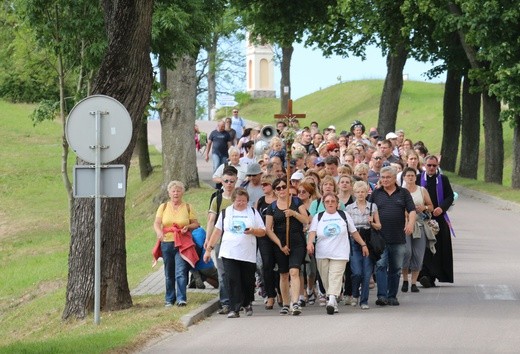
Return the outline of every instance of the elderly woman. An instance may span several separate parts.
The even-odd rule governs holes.
[[[246,178],[247,166],[240,163],[240,151],[236,146],[231,146],[228,150],[228,162],[220,165],[215,171],[211,179],[217,184],[217,187],[222,185],[222,177],[225,166],[232,166],[236,168],[238,172],[236,185],[234,186],[239,187]]]
[[[429,193],[424,187],[416,185],[416,170],[411,167],[406,167],[403,172],[405,184],[405,188],[409,191],[416,207],[417,216],[415,227],[413,233],[406,236],[406,251],[402,266],[403,284],[400,291],[407,292],[409,286],[408,277],[411,271],[411,292],[420,292],[416,284],[420,271],[421,271],[428,237],[426,233],[430,231],[425,223],[426,217],[424,213],[433,211],[433,205]]]
[[[309,238],[307,244],[307,250],[309,254],[315,254],[317,260],[318,270],[321,276],[322,282],[328,296],[328,302],[326,306],[326,311],[330,316],[338,312],[337,299],[341,291],[342,281],[343,274],[350,256],[350,248],[349,233],[362,248],[363,256],[368,256],[369,254],[367,246],[356,229],[351,217],[343,211],[338,211],[339,201],[338,197],[333,193],[326,193],[323,198],[325,206],[325,211],[317,214],[313,217],[309,232]],[[314,246],[314,241],[317,237],[316,246]]]
[[[369,309],[368,303],[370,280],[373,272],[374,264],[371,257],[363,256],[363,249],[351,239],[351,262],[350,264],[352,272],[352,300],[350,305],[355,306],[360,305],[363,310]],[[370,237],[370,228],[380,229],[381,225],[379,221],[377,206],[372,203],[366,201],[369,189],[368,183],[362,181],[358,181],[354,184],[353,188],[356,199],[354,203],[347,206],[346,210],[352,218],[357,229],[365,241]]]
[[[219,216],[210,239],[207,243],[203,261],[208,262],[211,256],[211,251],[222,235],[219,257],[222,258],[227,278],[230,301],[230,311],[227,318],[239,318],[240,308],[245,307],[247,317],[253,315],[252,302],[254,298],[257,242],[255,238],[265,236],[265,227],[260,215],[255,209],[248,206],[249,197],[247,191],[242,188],[236,188],[231,195],[233,204],[222,211]]]
[[[164,268],[166,288],[165,301],[165,307],[171,307],[176,301],[178,307],[186,306],[187,302],[186,292],[188,276],[189,264],[184,258],[192,260],[189,252],[194,250],[193,240],[188,232],[199,227],[199,223],[193,208],[182,200],[185,189],[183,183],[179,181],[171,181],[167,187],[170,200],[162,204],[158,208],[153,226],[158,240],[161,240],[161,250],[164,263]]]
[[[299,315],[302,309],[298,303],[300,287],[300,266],[303,264],[305,256],[305,244],[304,227],[309,221],[305,207],[299,198],[295,197],[288,198],[288,186],[284,178],[277,178],[272,185],[278,199],[266,210],[266,231],[268,236],[275,244],[275,257],[280,275],[280,288],[283,304],[280,314],[284,315],[289,314],[289,307],[292,302],[292,315]],[[286,228],[287,218],[289,223],[289,244],[286,243]]]

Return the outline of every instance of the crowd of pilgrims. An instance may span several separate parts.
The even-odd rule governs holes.
[[[288,128],[284,122],[278,122],[275,136],[263,137],[259,127],[247,128],[234,111],[234,117],[218,123],[219,127],[210,136],[206,158],[212,157],[214,164],[213,181],[218,185],[209,202],[208,220],[205,230],[198,222],[195,210],[183,200],[184,187],[181,182],[173,181],[168,185],[169,201],[158,207],[154,225],[159,250],[164,261],[166,287],[165,306],[186,306],[186,287],[205,287],[204,281],[219,288],[220,313],[234,319],[242,313],[251,317],[256,292],[263,297],[265,310],[277,310],[280,315],[299,315],[308,305],[323,306],[329,316],[339,312],[341,304],[369,310],[369,289],[376,288],[375,306],[398,306],[397,291],[419,293],[421,288],[435,287],[437,282],[453,282],[453,265],[451,239],[452,229],[447,213],[455,197],[447,178],[440,169],[440,158],[429,154],[424,142],[407,139],[403,130],[380,135],[374,127],[367,131],[361,122],[355,120],[348,131],[337,133],[334,125],[320,131],[317,121],[301,129],[296,121]],[[367,243],[371,228],[380,231],[387,244],[382,256],[371,253]],[[283,137],[288,129],[296,133],[288,155]],[[269,141],[261,156],[255,147],[257,140]],[[215,147],[225,142],[228,156],[218,156]],[[439,230],[435,235],[427,224],[429,218],[437,221]]]

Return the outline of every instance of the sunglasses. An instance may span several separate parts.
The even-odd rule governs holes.
[[[373,157],[374,160],[381,160],[384,158],[380,157]]]
[[[226,179],[221,181],[224,183],[236,183],[236,180],[230,180]]]
[[[308,192],[307,191],[303,189],[304,190],[298,190],[299,195],[300,194],[304,194]]]
[[[262,187],[270,186],[272,184],[268,183],[262,183],[262,185],[261,183]]]
[[[439,165],[435,164],[428,164],[425,166],[430,167],[436,167]]]
[[[287,185],[280,185],[274,188],[276,189],[274,190],[279,191],[285,190],[287,189]]]

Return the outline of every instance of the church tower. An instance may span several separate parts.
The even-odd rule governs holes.
[[[276,96],[274,88],[274,64],[273,60],[274,54],[272,46],[267,43],[262,45],[253,43],[249,40],[249,33],[247,37],[246,61],[247,91],[251,96],[253,98],[273,98]]]

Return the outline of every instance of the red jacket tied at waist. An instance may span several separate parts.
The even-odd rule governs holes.
[[[200,259],[196,251],[195,244],[192,238],[191,232],[182,233],[181,230],[177,224],[174,224],[170,227],[163,227],[163,234],[170,233],[170,232],[174,233],[175,239],[175,246],[179,251],[181,256],[190,266],[194,268],[196,263]],[[155,266],[158,258],[162,257],[162,254],[160,246],[161,241],[158,240],[155,246],[152,251],[154,259],[154,264],[151,266]]]

